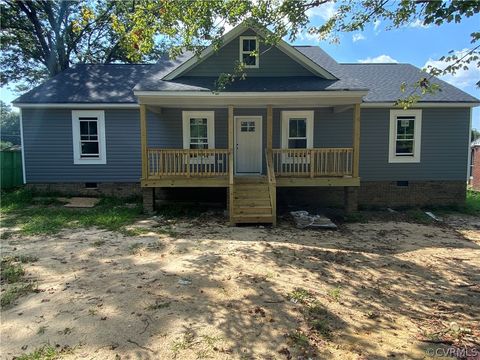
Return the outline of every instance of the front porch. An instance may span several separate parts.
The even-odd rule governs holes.
[[[356,206],[346,188],[359,186],[360,108],[359,102],[352,104],[332,107],[333,112],[350,110],[353,115],[351,119],[351,147],[315,147],[311,141],[307,148],[286,148],[278,146],[279,140],[274,138],[274,105],[266,105],[265,127],[262,116],[261,129],[265,128],[266,136],[259,154],[259,165],[261,170],[253,174],[242,174],[238,172],[239,155],[237,134],[240,130],[236,125],[235,107],[231,105],[227,107],[226,148],[166,148],[149,145],[148,138],[147,113],[153,104],[140,103],[140,113],[142,156],[142,173],[141,186],[145,188],[180,187],[224,187],[228,189],[228,206],[231,224],[246,222],[262,222],[276,224],[276,187],[328,186],[335,187],[345,187],[346,204],[350,204],[351,209]]]

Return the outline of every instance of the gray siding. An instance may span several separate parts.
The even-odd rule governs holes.
[[[445,108],[441,109],[422,109],[422,126],[421,159],[420,163],[401,164],[397,163],[388,163],[389,127],[389,109],[363,109],[361,113],[361,141],[360,174],[361,179],[365,181],[384,180],[466,180],[469,132],[469,123],[470,115],[468,107],[464,109]]]
[[[249,76],[313,76],[311,72],[277,48],[261,43],[260,42],[259,54],[260,52],[259,64],[259,68],[254,68],[244,69]],[[183,75],[186,76],[213,76],[217,77],[220,73],[231,73],[234,69],[234,64],[239,61],[239,50],[240,52],[239,38],[237,37],[229,43],[222,47],[221,51],[215,53],[192,69]],[[241,36],[248,35],[256,35],[250,30],[243,33]]]
[[[139,110],[105,110],[105,122],[107,161],[107,165],[74,165],[73,161],[72,122],[71,110],[65,109],[24,109],[22,113],[26,174],[26,183],[45,182],[124,182],[139,181],[141,172]]]
[[[26,177],[28,183],[55,182],[126,182],[139,181],[141,172],[139,117],[139,110],[105,110],[107,165],[73,165],[73,154],[71,120],[71,110],[65,109],[58,110],[24,109],[22,113],[24,130]],[[450,109],[423,109],[421,162],[408,164],[388,164],[389,116],[389,109],[361,109],[361,140],[360,177],[365,181],[428,180],[465,180],[466,175],[469,121],[469,109]],[[315,112],[314,127],[314,147],[348,147],[352,145],[352,110],[336,114],[330,108],[316,108]],[[159,114],[148,111],[148,144],[153,147],[176,148],[183,148],[182,125],[182,109],[164,108]],[[227,148],[227,109],[215,109],[215,144],[217,148]],[[281,140],[281,109],[273,109],[273,147],[279,149]],[[234,110],[234,115],[261,115],[263,120],[263,150],[266,146],[266,109],[252,109],[240,108]]]

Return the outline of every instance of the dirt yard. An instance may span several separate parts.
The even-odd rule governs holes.
[[[433,359],[452,344],[475,354],[475,347],[480,351],[480,218],[466,216],[450,216],[442,226],[389,221],[344,224],[336,231],[298,230],[284,220],[274,229],[259,227],[230,227],[222,220],[205,216],[191,220],[166,221],[159,217],[137,222],[132,230],[136,236],[92,228],[64,230],[53,236],[12,235],[2,240],[2,257],[38,257],[36,261],[24,263],[26,279],[35,283],[34,291],[20,297],[2,310],[0,358],[9,359],[26,354],[49,344],[51,351],[66,359],[318,359]]]

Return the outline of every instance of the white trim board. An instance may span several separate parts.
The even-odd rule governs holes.
[[[307,143],[306,148],[313,148],[314,128],[314,110],[297,110],[295,111],[282,111],[281,116],[281,149],[288,149],[288,138],[289,122],[290,118],[306,118],[306,135]]]
[[[413,104],[411,108],[468,108],[480,106],[480,102],[477,103],[473,102],[418,102]],[[369,103],[361,103],[361,108],[393,108],[401,110],[398,106],[396,108],[394,102],[385,102],[377,103],[373,102]]]
[[[21,139],[21,151],[22,165],[23,177],[22,175],[23,184],[26,184],[26,177],[25,158],[25,150],[24,137],[23,126],[22,109],[20,109],[19,114],[20,135]]]
[[[422,110],[417,109],[415,110],[390,110],[389,135],[389,154],[388,163],[419,163],[421,160],[421,140],[422,118]],[[414,125],[413,156],[400,156],[396,155],[396,146],[397,138],[396,140],[397,130],[397,116],[415,116]]]
[[[139,103],[102,103],[65,103],[13,103],[12,106],[19,108],[46,108],[69,109],[122,109],[120,108],[129,109],[139,109]]]
[[[309,70],[329,80],[338,80],[335,76],[326,70],[309,58],[283,40],[280,40],[276,45],[277,48]],[[172,80],[191,69],[212,55],[215,51],[214,45],[212,44],[202,51],[199,56],[194,56],[163,77],[163,80]],[[222,47],[229,43],[249,28],[261,36],[264,31],[247,26],[243,23],[238,25],[226,34],[221,37],[221,47]]]
[[[182,121],[183,143],[183,149],[190,149],[190,124],[189,120],[193,117],[194,118],[198,117],[207,119],[207,133],[208,149],[215,149],[215,111],[182,111]]]
[[[243,54],[248,52],[243,50],[243,40],[255,40],[256,42],[256,48],[254,51],[258,54],[255,58],[255,64],[253,65],[248,65],[244,64],[244,67],[248,69],[251,68],[259,68],[260,63],[259,44],[259,40],[258,36],[240,36],[239,39],[239,60],[241,64],[243,61]]]
[[[103,110],[72,110],[72,133],[73,155],[74,165],[103,165],[107,163],[106,148],[105,123],[105,114]],[[99,158],[82,158],[81,155],[80,123],[79,117],[93,117],[97,118],[97,131],[99,146]]]

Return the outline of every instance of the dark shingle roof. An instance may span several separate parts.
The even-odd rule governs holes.
[[[13,103],[136,103],[136,99],[132,90],[136,83],[150,71],[154,65],[111,64],[107,65],[78,64],[61,73],[37,87],[17,98]]]
[[[191,53],[187,53],[173,61],[161,60],[157,64],[127,65],[76,65],[16,99],[13,103],[137,103],[133,91],[213,91],[216,78],[210,77],[181,77],[168,81],[162,80],[165,75],[193,56]],[[425,74],[410,64],[344,64],[338,63],[318,46],[298,46],[295,48],[337,77],[340,80],[327,80],[317,77],[248,77],[244,80],[238,80],[227,87],[225,91],[251,91],[255,92],[270,91],[327,91],[350,90],[370,90],[364,98],[364,102],[392,102],[405,95],[400,90],[400,86],[403,81],[412,84]],[[433,81],[441,85],[442,91],[432,95],[427,95],[421,99],[427,102],[480,102],[476,98],[443,81],[435,78]]]

